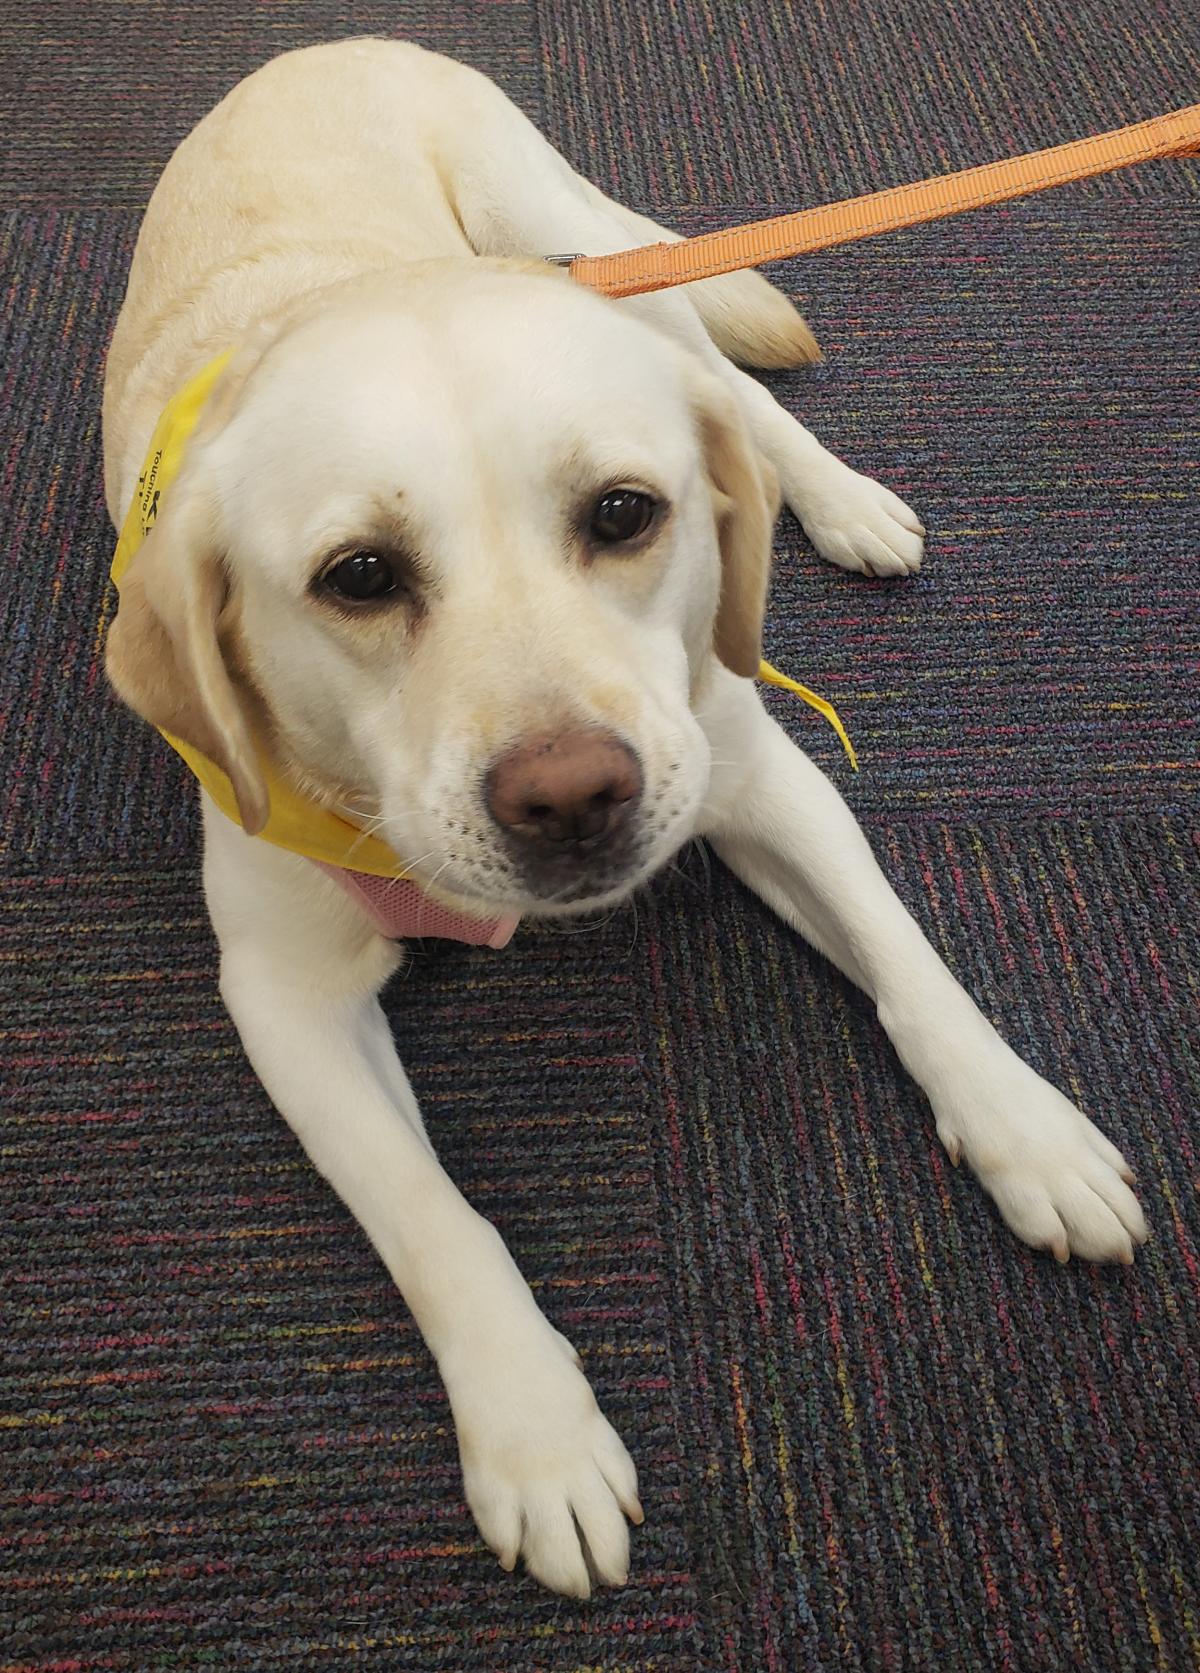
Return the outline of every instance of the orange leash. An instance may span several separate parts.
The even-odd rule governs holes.
[[[602,257],[575,256],[568,266],[575,280],[615,298],[635,295],[767,263],[960,213],[1145,161],[1200,154],[1200,103],[1173,112],[1091,137],[923,181],[670,243],[659,243]]]

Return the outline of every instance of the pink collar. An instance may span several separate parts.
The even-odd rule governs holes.
[[[520,921],[518,916],[508,915],[487,919],[477,918],[440,904],[409,879],[390,879],[314,861],[325,874],[341,885],[364,910],[380,934],[392,939],[435,937],[499,949],[507,945]]]

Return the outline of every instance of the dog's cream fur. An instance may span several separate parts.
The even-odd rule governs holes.
[[[884,881],[856,824],[832,787],[764,713],[753,684],[779,490],[827,560],[880,575],[916,569],[924,531],[901,501],[833,458],[725,356],[763,366],[813,359],[813,339],[788,302],[752,273],[620,305],[592,295],[535,258],[560,251],[602,253],[667,235],[582,182],[484,77],[411,46],[360,40],[282,56],[239,86],[177,150],[149,206],[110,356],[104,406],[107,504],[120,525],[161,407],[212,356],[237,347],[158,521],[132,567],[108,647],[113,683],[133,708],[209,751],[231,774],[248,830],[266,814],[256,738],[311,792],[372,818],[415,875],[489,910],[578,911],[627,894],[692,835],[705,835],[738,876],[870,995],[903,1063],[926,1091],[951,1159],[967,1159],[1019,1237],[1066,1257],[1129,1261],[1146,1230],[1121,1156],[1074,1107],[1012,1054],[943,966]],[[457,1423],[466,1492],[483,1534],[508,1568],[519,1558],[548,1586],[578,1594],[627,1574],[627,1516],[640,1521],[634,1466],[595,1402],[572,1349],[542,1316],[501,1240],[439,1168],[376,996],[401,956],[309,862],[255,840],[205,805],[205,888],[221,949],[221,988],[255,1069],[317,1166],[351,1207],[393,1275],[440,1365]],[[570,889],[529,885],[487,814],[480,789],[489,762],[533,733],[596,725],[617,733],[639,755],[646,785],[634,845],[619,866],[583,868]],[[339,612],[311,588],[331,552],[367,546],[406,552],[412,561],[412,597],[382,612]],[[628,556],[583,551],[578,509],[614,482],[648,487],[672,508],[651,541]]]

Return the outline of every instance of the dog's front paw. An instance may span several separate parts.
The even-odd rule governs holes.
[[[1134,1176],[1119,1151],[1060,1093],[1014,1056],[993,1079],[972,1077],[972,1089],[934,1099],[938,1133],[953,1162],[965,1159],[996,1203],[1007,1224],[1027,1245],[1048,1250],[1065,1263],[1072,1253],[1089,1260],[1133,1263],[1134,1249],[1148,1238],[1143,1212],[1130,1187]]]
[[[922,562],[925,530],[916,515],[895,493],[835,460],[836,467],[817,492],[807,496],[799,512],[804,529],[820,556],[839,567],[877,577],[900,576],[915,572]]]
[[[540,1319],[517,1328],[493,1351],[474,1352],[469,1364],[443,1368],[456,1422],[466,1497],[482,1535],[508,1571],[521,1555],[529,1572],[552,1590],[583,1598],[589,1596],[592,1578],[612,1586],[626,1582],[630,1546],[625,1516],[637,1524],[643,1520],[634,1465],[620,1439],[602,1414],[570,1344]]]

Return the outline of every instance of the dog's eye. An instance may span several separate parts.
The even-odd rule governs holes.
[[[597,501],[590,516],[589,531],[592,537],[603,544],[615,544],[631,541],[644,533],[652,521],[657,509],[657,502],[649,495],[643,492],[629,489],[614,489],[606,492]]]
[[[342,557],[322,575],[321,584],[340,599],[356,603],[377,600],[395,591],[398,585],[396,573],[391,563],[384,557],[372,551],[361,550],[352,552]]]

